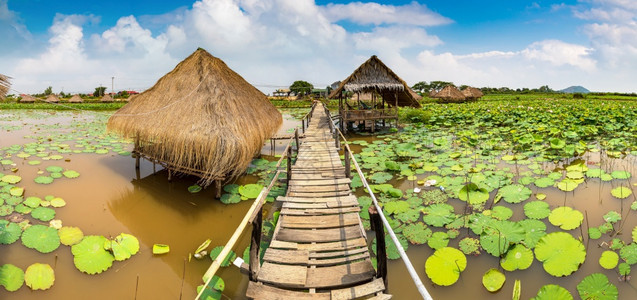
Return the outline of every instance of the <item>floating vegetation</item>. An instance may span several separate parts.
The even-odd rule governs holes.
[[[454,284],[458,279],[462,271],[466,268],[467,262],[465,255],[460,251],[454,248],[445,247],[435,251],[427,260],[425,264],[425,270],[428,277],[436,284],[442,286],[448,286]]]
[[[501,289],[505,282],[506,278],[504,274],[497,269],[492,268],[485,273],[482,278],[482,283],[485,288],[490,292],[496,292]]]
[[[24,274],[24,278],[25,284],[33,290],[45,290],[50,288],[54,284],[55,278],[54,270],[47,264],[36,263],[29,266],[26,270]]]
[[[0,283],[7,291],[11,292],[16,291],[22,287],[24,280],[24,271],[21,269],[11,264],[5,264],[0,267]]]
[[[159,255],[161,254],[165,254],[170,252],[170,248],[169,245],[161,244],[154,244],[152,250],[153,254]]]
[[[71,247],[72,253],[74,257],[74,263],[77,269],[85,273],[93,275],[101,273],[111,267],[115,259],[113,255],[105,249],[104,245],[110,242],[104,236],[96,236],[92,235],[90,236],[85,236],[82,241],[76,244]]]

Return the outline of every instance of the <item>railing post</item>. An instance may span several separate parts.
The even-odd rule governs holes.
[[[376,278],[382,278],[384,282],[386,291],[388,289],[387,276],[387,259],[386,252],[384,227],[381,219],[377,210],[373,204],[368,210],[370,217],[370,221],[371,229],[375,231],[376,241],[377,265],[377,271]]]
[[[338,149],[340,149],[340,137],[338,133],[338,131],[336,128],[334,131],[335,145],[335,147]]]
[[[291,155],[292,157],[292,150],[291,145],[289,148],[288,146],[287,161],[287,182],[286,182],[288,185],[291,179],[291,174],[292,160]]]
[[[294,134],[295,141],[296,145],[296,151],[297,155],[298,155],[300,147],[299,137],[298,128],[296,128]]]
[[[346,178],[351,178],[351,169],[350,154],[349,147],[346,145],[344,148],[344,152],[345,168],[345,172]]]
[[[260,248],[262,228],[262,215],[263,211],[262,206],[257,213],[255,218],[252,223],[253,228],[250,247],[249,278],[252,281],[256,281],[257,277],[260,267]]]
[[[302,132],[305,133],[305,118],[303,118],[302,121]]]

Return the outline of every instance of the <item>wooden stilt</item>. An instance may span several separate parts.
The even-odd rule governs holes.
[[[385,237],[384,228],[380,217],[374,205],[369,207],[370,222],[371,228],[374,232],[375,230],[376,240],[377,266],[377,278],[382,278],[385,284],[385,288],[387,289],[387,260],[385,244]]]
[[[221,197],[222,184],[222,180],[218,179],[220,180],[215,180],[215,187],[216,193],[215,197],[218,199],[222,198]]]
[[[262,217],[263,211],[262,206],[257,213],[255,218],[252,224],[253,227],[250,247],[249,278],[252,281],[256,281],[260,266],[260,247],[262,227]]]
[[[168,170],[168,182],[171,182],[172,180],[172,172],[169,168]]]
[[[292,173],[291,169],[292,165],[292,151],[291,147],[288,147],[287,160],[287,179],[286,184],[290,184],[289,183],[291,179]]]
[[[346,178],[351,178],[351,165],[349,147],[347,145],[344,148],[344,156],[345,168],[345,172]]]
[[[296,153],[298,154],[300,147],[299,137],[298,128],[296,130],[295,128],[294,135],[296,146]]]
[[[139,171],[140,167],[140,163],[139,146],[139,136],[137,136],[135,140],[134,150],[133,152],[135,155],[136,162],[135,165],[136,170]]]

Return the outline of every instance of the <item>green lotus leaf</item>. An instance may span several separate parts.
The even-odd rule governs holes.
[[[84,236],[82,231],[77,227],[70,227],[64,226],[66,227],[63,227],[58,230],[58,234],[60,238],[60,242],[65,245],[68,246],[72,246],[78,243],[82,240]]]
[[[9,194],[16,197],[20,197],[22,196],[24,192],[24,188],[20,187],[13,187],[9,190]]]
[[[71,179],[79,177],[80,175],[81,174],[76,171],[72,170],[67,170],[62,173],[64,177]]]
[[[625,260],[628,264],[632,265],[637,263],[637,243],[631,243],[627,245],[626,245],[620,249],[620,253],[621,258]]]
[[[35,178],[34,181],[35,182],[39,184],[49,184],[53,182],[54,180],[54,178],[47,176],[39,176]]]
[[[430,226],[441,227],[455,220],[454,210],[453,206],[446,204],[440,203],[442,204],[434,204],[427,207],[423,210],[424,215],[423,217],[423,221]]]
[[[598,228],[601,233],[604,234],[608,233],[613,230],[613,225],[610,223],[602,223]]]
[[[238,194],[239,192],[239,188],[240,186],[236,184],[227,184],[229,185],[225,185],[223,188],[225,192],[233,194]]]
[[[41,200],[39,197],[31,196],[32,197],[27,197],[23,203],[24,205],[29,207],[32,208],[37,208],[40,204]]]
[[[508,221],[495,221],[485,228],[484,232],[480,237],[481,246],[485,251],[494,256],[499,257],[504,254],[512,243],[517,243],[523,240],[525,235],[525,230],[519,223]]]
[[[55,278],[54,270],[47,264],[36,263],[29,266],[26,270],[24,276],[24,280],[27,286],[28,286],[33,290],[45,290],[50,288],[54,284]]]
[[[432,231],[424,224],[421,222],[406,225],[402,232],[405,237],[410,243],[415,244],[422,244],[426,243],[432,235]]]
[[[221,202],[225,204],[235,204],[241,202],[241,196],[238,194],[223,194],[220,199]]]
[[[594,240],[599,239],[602,235],[602,234],[598,228],[594,227],[590,227],[588,230],[589,238]]]
[[[467,255],[472,254],[476,255],[480,254],[480,241],[477,239],[469,237],[466,237],[459,241],[459,247],[462,252]]]
[[[434,250],[442,248],[447,246],[449,242],[449,237],[447,233],[445,232],[434,232],[427,242],[428,246]]]
[[[402,213],[396,214],[394,214],[395,218],[396,219],[404,223],[412,223],[418,221],[421,215],[421,213],[420,209],[411,209],[407,211]]]
[[[400,258],[400,254],[396,246],[389,235],[385,235],[386,252],[387,258],[392,260]],[[396,236],[402,248],[406,251],[408,248],[408,242],[404,235],[400,234],[397,234]],[[374,239],[372,243],[372,250],[375,255],[376,253],[376,239]]]
[[[600,179],[605,182],[607,182],[613,180],[613,177],[609,174],[603,173],[602,175],[601,173]]]
[[[521,281],[519,280],[515,280],[512,297],[512,300],[520,300],[521,292]]]
[[[170,248],[169,245],[161,244],[154,244],[153,247],[152,252],[157,255],[160,254],[165,254],[170,252]]]
[[[230,265],[235,259],[236,258],[236,254],[231,250],[229,254],[226,257],[221,263],[221,267],[226,267]],[[210,251],[210,257],[211,257],[213,261],[217,258],[223,249],[225,247],[221,246],[217,246]]]
[[[495,292],[501,289],[506,279],[505,275],[497,269],[492,268],[485,273],[482,278],[482,283],[485,288],[490,292]]]
[[[55,210],[52,209],[47,207],[39,207],[35,209],[31,212],[31,216],[36,219],[43,221],[48,221],[52,220],[55,216]]]
[[[22,230],[18,224],[10,222],[6,220],[0,220],[0,244],[11,244],[18,240],[22,234]]]
[[[15,212],[17,212],[21,214],[30,214],[33,209],[24,205],[25,204],[19,204],[15,206]]]
[[[82,241],[72,246],[71,250],[74,257],[74,263],[77,269],[85,273],[92,275],[101,273],[111,267],[115,259],[111,253],[104,249],[104,245],[108,240],[102,236],[89,235],[84,237]]]
[[[557,187],[561,190],[566,192],[575,190],[578,186],[579,186],[580,182],[579,180],[569,179],[571,178],[566,178],[561,181],[557,183]]]
[[[535,182],[536,178],[531,176],[525,176],[523,177],[518,179],[518,183],[523,185],[527,185]]]
[[[633,228],[632,232],[632,236],[633,242],[637,242],[637,226],[634,228]]]
[[[507,220],[513,215],[513,211],[509,208],[504,206],[496,206],[491,209],[492,214],[490,215],[494,218],[498,220]]]
[[[479,205],[487,202],[489,198],[489,192],[484,188],[480,188],[474,183],[470,183],[463,186],[458,193],[458,198],[463,201],[468,201],[469,204],[474,205]]]
[[[198,185],[194,184],[196,185],[189,186],[188,188],[188,192],[193,193],[197,193],[201,191],[202,189],[202,187]]]
[[[427,275],[432,281],[434,283],[441,286],[449,286],[455,283],[459,278],[461,272],[466,268],[467,262],[465,255],[460,251],[454,248],[445,247],[435,251],[426,261],[425,266],[425,270]]]
[[[566,146],[566,142],[564,140],[557,138],[553,138],[549,140],[550,146],[553,149],[561,149],[565,147]]]
[[[11,205],[17,205],[23,202],[24,199],[21,197],[17,196],[7,195],[7,196],[6,200],[5,198],[6,204]]]
[[[406,201],[390,201],[392,202],[388,202],[384,205],[383,210],[386,214],[396,214],[403,213],[409,210],[410,206],[408,202]]]
[[[554,209],[551,212],[549,216],[549,222],[555,226],[559,226],[562,230],[570,230],[574,229],[578,227],[582,224],[584,217],[582,213],[569,207],[563,206],[565,207],[558,207]]]
[[[24,230],[21,238],[23,245],[29,248],[34,249],[42,253],[48,253],[53,251],[57,249],[60,244],[60,240],[58,235],[58,231],[54,228],[37,224],[39,225],[33,225]]]
[[[580,179],[584,177],[584,174],[582,172],[578,171],[569,171],[571,172],[567,172],[566,177],[572,179]]]
[[[611,190],[611,194],[615,197],[619,199],[624,199],[630,196],[632,193],[631,189],[630,189],[626,187],[620,186],[621,187],[617,187]]]
[[[611,174],[611,176],[615,179],[628,179],[631,177],[631,173],[627,171],[613,171]]]
[[[56,197],[50,201],[50,205],[53,207],[57,208],[64,207],[66,204],[65,200],[61,199],[63,198]]]
[[[385,168],[386,170],[395,171],[400,171],[400,164],[396,162],[392,161],[386,161],[384,162]]]
[[[17,291],[23,285],[24,281],[24,271],[18,267],[11,264],[5,264],[0,267],[0,285],[4,286],[7,291],[12,292]]]
[[[564,232],[554,232],[544,236],[537,244],[535,248],[535,255],[539,262],[543,262],[543,266],[546,272],[557,277],[566,276],[576,271],[585,260],[586,256],[586,251],[584,245],[569,234]]]
[[[628,276],[630,273],[630,264],[624,262],[619,264],[618,268],[620,275],[624,276]]]
[[[470,216],[469,217],[469,227],[473,232],[474,234],[479,235],[483,233],[485,229],[489,226],[492,226],[492,223],[496,220],[488,216],[483,214],[477,213],[475,213]]]
[[[537,199],[540,200],[545,200],[547,196],[546,194],[542,193],[537,193],[536,196]]]
[[[64,168],[57,166],[50,166],[46,168],[46,171],[50,173],[61,173],[64,169]]]
[[[594,273],[585,277],[577,286],[577,290],[580,297],[584,300],[614,300],[618,299],[618,291],[617,287],[608,280],[607,276],[601,273]]]
[[[534,259],[533,252],[522,244],[517,244],[508,251],[504,257],[500,260],[500,264],[504,270],[511,271],[520,270],[524,270],[530,267]]]
[[[603,172],[603,170],[597,168],[595,169],[590,169],[586,171],[586,176],[592,178],[599,178]]]
[[[0,180],[3,182],[10,184],[15,184],[21,181],[22,178],[20,176],[14,175],[5,175],[0,178]]]
[[[527,217],[531,219],[543,219],[547,217],[548,217],[551,212],[548,203],[541,201],[531,201],[533,202],[529,202],[524,205],[524,212]]]
[[[530,299],[532,300],[573,300],[573,298],[569,291],[558,285],[550,284],[544,286],[539,289],[537,296]]]
[[[259,195],[261,192],[263,188],[263,186],[259,184],[247,184],[240,187],[239,188],[239,194],[243,197],[250,199],[256,199]]]
[[[532,191],[526,187],[520,184],[514,184],[501,187],[497,195],[501,195],[504,200],[509,203],[519,203],[527,199],[532,195]]]
[[[112,251],[115,260],[120,261],[126,260],[139,251],[139,242],[135,236],[126,233],[122,233],[111,240],[107,240],[104,245],[104,249]]]
[[[523,238],[522,242],[525,246],[529,248],[534,248],[537,243],[542,237],[546,235],[546,225],[542,221],[530,219],[526,219],[518,222],[525,230],[524,240]]]
[[[393,176],[391,174],[384,172],[377,172],[373,174],[373,175],[369,177],[371,181],[377,184],[381,184],[386,182],[392,179]]]
[[[197,286],[197,294],[201,293],[200,299],[213,300],[218,300],[223,299],[222,293],[225,288],[225,282],[219,276],[214,276],[211,280],[208,286],[206,286],[204,290],[204,285]],[[205,278],[203,282],[208,282]],[[203,293],[202,291],[203,288]]]
[[[607,250],[602,253],[602,254],[599,260],[599,265],[606,269],[613,269],[617,266],[619,259],[619,257],[617,253],[613,251]]]

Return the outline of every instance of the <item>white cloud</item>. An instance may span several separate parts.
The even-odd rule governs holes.
[[[596,62],[589,57],[593,49],[579,45],[571,44],[556,40],[544,40],[546,41],[535,42],[521,52],[522,56],[528,59],[546,61],[556,66],[569,65],[577,67],[583,70],[590,71],[594,70]]]
[[[424,26],[433,26],[449,24],[452,20],[430,10],[426,5],[422,5],[414,1],[409,4],[400,6],[387,5],[376,3],[370,3],[354,2],[346,4],[328,4],[323,10],[328,19],[333,22],[344,20],[348,20],[358,24],[367,25],[372,24],[376,25],[387,24],[394,24]]]

